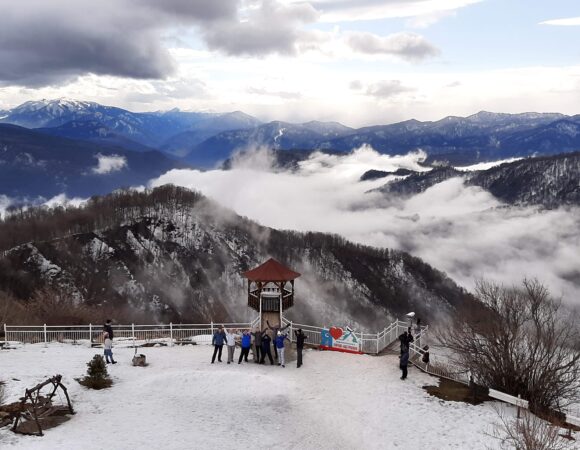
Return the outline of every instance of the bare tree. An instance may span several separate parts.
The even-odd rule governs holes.
[[[499,441],[500,449],[533,450],[564,450],[573,448],[571,442],[567,440],[560,433],[560,427],[551,423],[549,420],[544,420],[525,410],[520,419],[507,415],[504,410],[498,410],[499,421],[493,428],[489,435]]]
[[[530,409],[537,412],[560,411],[566,406],[577,401],[579,397],[580,364],[579,337],[578,327],[571,315],[565,316],[560,302],[552,298],[546,288],[536,280],[524,280],[521,287],[506,287],[483,281],[477,283],[476,296],[484,306],[485,310],[466,314],[459,323],[441,333],[442,342],[454,352],[457,362],[470,369],[479,383],[515,396],[520,395],[530,402]]]

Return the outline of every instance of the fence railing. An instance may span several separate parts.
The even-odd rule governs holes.
[[[220,324],[229,329],[249,330],[253,323],[246,323],[172,324],[139,325],[133,324],[112,326],[115,343],[129,342],[131,345],[156,342],[171,345],[175,343],[185,343],[190,342],[211,344],[213,334]],[[64,326],[53,326],[49,325],[33,326],[16,326],[4,325],[4,332],[5,340],[9,342],[32,343],[47,343],[54,342],[80,344],[103,343],[103,325],[90,325]]]

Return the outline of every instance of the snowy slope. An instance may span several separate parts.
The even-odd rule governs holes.
[[[69,422],[46,433],[42,438],[15,435],[5,428],[0,430],[0,448],[7,449],[41,450],[62,448],[105,449],[163,448],[170,449],[213,448],[352,449],[477,449],[494,448],[496,442],[485,434],[497,418],[492,403],[476,406],[442,401],[428,395],[421,387],[430,384],[437,384],[437,380],[411,368],[407,382],[400,381],[396,356],[371,357],[307,350],[304,365],[299,371],[292,362],[285,369],[275,366],[209,364],[211,347],[205,346],[142,349],[151,365],[146,368],[132,368],[129,363],[133,352],[130,348],[114,348],[119,364],[109,367],[115,383],[110,390],[90,391],[72,380],[85,372],[85,363],[100,350],[79,346],[52,344],[46,349],[41,345],[28,345],[22,348],[0,352],[1,375],[8,383],[9,401],[14,401],[29,387],[56,373],[62,373],[77,413]]]

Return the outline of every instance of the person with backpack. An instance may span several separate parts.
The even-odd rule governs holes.
[[[261,344],[261,351],[262,355],[261,357],[260,364],[264,364],[265,362],[265,357],[268,356],[268,358],[272,366],[274,364],[270,348],[271,339],[267,332],[268,331],[264,331],[262,335]]]
[[[303,333],[302,329],[298,329],[298,331],[294,331],[296,337],[297,357],[297,368],[300,368],[302,366],[303,356],[303,352],[304,342],[307,338],[307,336]]]
[[[233,363],[234,359],[235,345],[236,344],[235,340],[236,336],[233,332],[231,333],[227,331],[228,330],[224,328],[224,330],[226,338],[227,349],[228,351],[227,364]]]
[[[248,330],[244,330],[242,335],[241,342],[241,352],[239,358],[238,364],[241,364],[243,358],[245,362],[248,362],[248,355],[250,350],[251,344],[251,340],[252,336],[250,332]]]
[[[222,350],[223,346],[226,341],[226,336],[221,325],[218,329],[213,335],[212,340],[212,345],[214,346],[214,350],[211,363],[213,364],[215,362],[216,354],[218,357],[218,362],[222,362],[221,360]]]

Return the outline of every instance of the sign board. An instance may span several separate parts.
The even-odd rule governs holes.
[[[321,341],[320,348],[324,350],[329,350],[361,354],[361,343],[352,330],[344,330],[339,327],[329,327],[331,328],[321,330]]]

